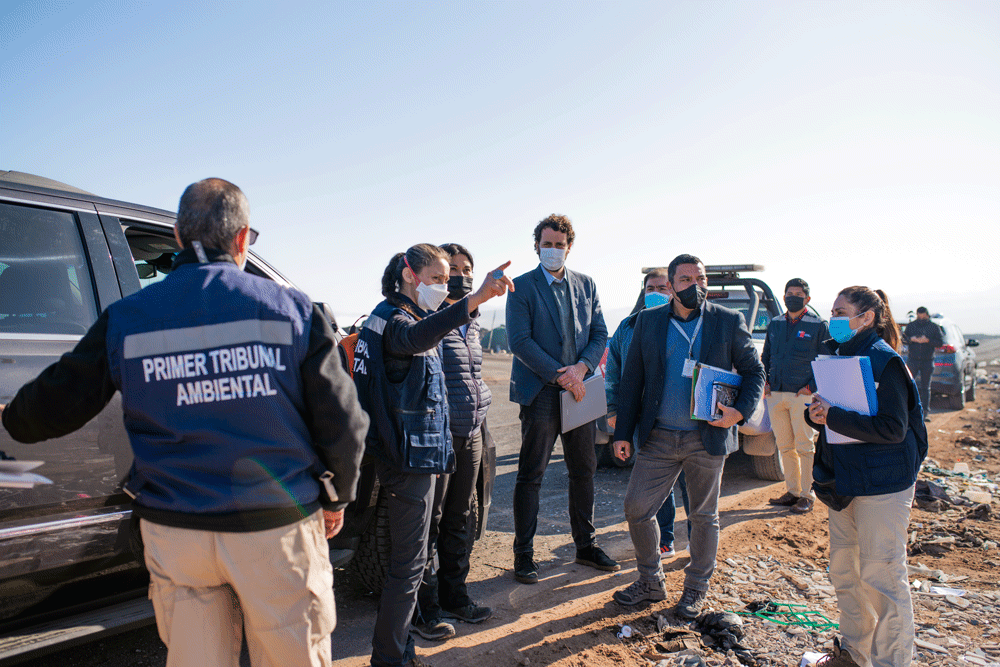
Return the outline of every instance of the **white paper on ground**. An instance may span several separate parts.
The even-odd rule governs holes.
[[[807,667],[811,665],[815,665],[819,659],[827,655],[828,654],[823,653],[809,652],[805,652],[802,659],[800,663],[800,667]]]

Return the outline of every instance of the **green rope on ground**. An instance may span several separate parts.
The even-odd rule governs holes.
[[[743,616],[751,616],[780,625],[789,626],[796,625],[820,631],[839,627],[839,625],[828,618],[818,611],[799,611],[795,609],[806,609],[808,605],[768,601],[766,607],[755,612],[743,611],[734,611],[733,613]]]

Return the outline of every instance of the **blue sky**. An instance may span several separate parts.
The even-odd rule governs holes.
[[[173,209],[185,185],[206,176],[225,177],[245,189],[261,239],[254,248],[315,299],[330,302],[342,324],[371,309],[379,300],[379,278],[391,254],[418,242],[459,242],[473,250],[480,273],[509,259],[513,276],[537,265],[530,236],[535,222],[555,211],[572,217],[578,236],[567,265],[594,276],[612,328],[634,302],[643,266],[663,265],[680,252],[694,253],[709,263],[755,262],[768,267],[763,277],[778,289],[793,275],[806,278],[824,315],[841,287],[858,283],[886,289],[898,317],[921,304],[951,316],[968,332],[1000,332],[1000,2],[314,2],[6,2],[0,22],[0,168],[37,173],[108,197]]]

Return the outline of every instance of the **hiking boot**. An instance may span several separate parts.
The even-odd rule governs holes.
[[[613,599],[623,605],[635,605],[645,601],[660,601],[666,599],[666,589],[665,584],[662,580],[655,582],[650,582],[640,579],[623,589],[620,589],[614,592]]]
[[[704,605],[707,596],[707,592],[685,587],[680,600],[674,608],[674,613],[681,618],[690,619],[696,618],[700,613]]]
[[[660,545],[659,550],[661,559],[665,559],[674,557],[676,555],[676,551],[672,545]]]
[[[593,545],[584,549],[577,549],[575,563],[586,565],[599,570],[612,572],[620,570],[620,565],[609,557],[596,545]]]
[[[814,501],[807,497],[800,497],[794,505],[790,507],[790,512],[798,514],[805,514],[813,510]]]
[[[799,499],[796,495],[786,491],[783,495],[777,498],[768,499],[768,504],[779,506],[794,506]]]
[[[524,554],[515,554],[514,569],[514,576],[517,581],[524,584],[536,584],[538,581],[538,570],[537,566],[533,560],[533,553],[526,553]]]
[[[411,626],[412,631],[424,639],[435,641],[441,641],[455,636],[456,632],[455,627],[439,618],[435,618],[422,622],[414,622]]]
[[[861,667],[851,656],[849,652],[841,647],[839,638],[834,638],[834,646],[832,651],[818,661],[815,665],[825,667]]]
[[[488,607],[479,606],[470,602],[469,604],[455,609],[443,609],[443,616],[447,618],[456,619],[468,623],[479,623],[489,619],[492,615],[492,610]]]

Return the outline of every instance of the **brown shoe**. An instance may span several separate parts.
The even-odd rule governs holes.
[[[816,665],[824,667],[860,667],[860,665],[853,659],[848,651],[841,648],[839,639],[834,637],[834,649],[818,661]]]
[[[779,506],[793,506],[800,498],[789,492],[785,492],[783,495],[777,498],[768,499],[768,504]]]
[[[812,511],[814,503],[809,497],[800,497],[790,508],[790,512],[798,514],[804,514]]]

